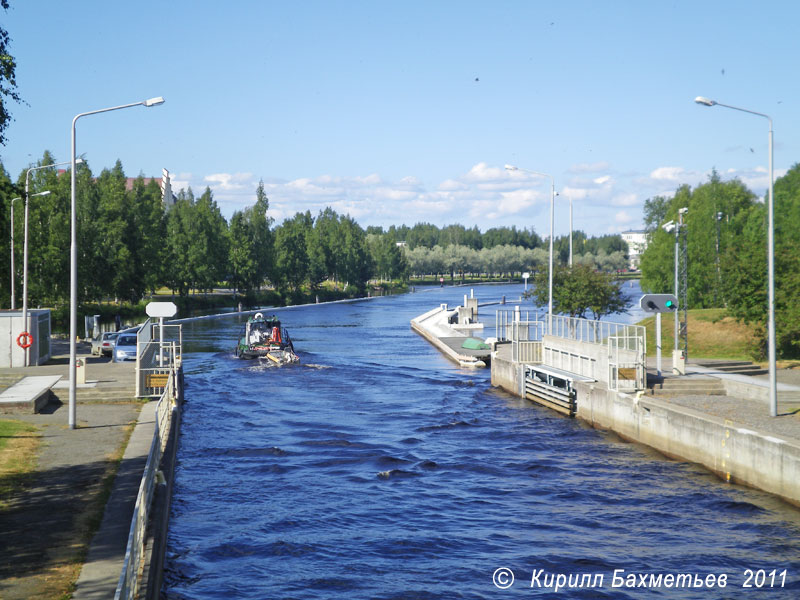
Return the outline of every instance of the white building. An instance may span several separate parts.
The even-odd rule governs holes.
[[[647,246],[647,234],[645,230],[630,230],[625,231],[620,234],[628,246],[629,264],[629,268],[633,270],[639,270],[640,259]]]

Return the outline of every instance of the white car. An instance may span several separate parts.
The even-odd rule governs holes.
[[[137,350],[137,337],[136,333],[120,333],[116,340],[114,347],[113,354],[114,361],[116,362],[128,360],[136,360]]]

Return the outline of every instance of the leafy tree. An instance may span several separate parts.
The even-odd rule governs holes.
[[[19,103],[21,99],[17,92],[16,75],[16,63],[9,51],[10,38],[7,32],[4,28],[0,27],[0,145],[5,145],[6,141],[5,132],[12,118],[7,106],[7,102],[9,99]],[[0,7],[6,10],[9,8],[8,0],[0,0]]]
[[[236,290],[243,291],[246,295],[253,281],[256,279],[258,271],[258,262],[256,252],[254,231],[243,212],[237,210],[232,217],[229,226],[229,281]]]
[[[112,170],[104,169],[94,184],[94,192],[85,197],[82,209],[83,217],[81,225],[82,232],[80,248],[86,260],[90,262],[97,281],[105,282],[103,287],[93,286],[94,298],[104,292],[126,300],[134,301],[140,298],[133,290],[137,287],[134,282],[137,273],[132,248],[135,242],[132,224],[131,206],[126,195],[126,178],[119,159]]]
[[[189,258],[196,288],[206,290],[212,288],[215,284],[225,278],[228,254],[227,224],[214,199],[211,191],[208,186],[195,205],[194,235],[189,250]]]
[[[298,213],[293,217],[284,221],[282,225],[277,228],[275,234],[275,250],[276,266],[274,282],[281,288],[297,293],[307,278],[309,262],[306,244],[308,232],[313,227],[313,222],[310,212]]]
[[[163,253],[164,240],[166,239],[166,219],[161,187],[154,179],[145,185],[141,174],[134,182],[131,191],[128,195],[131,206],[131,214],[133,221],[132,244],[131,250],[134,257],[135,273],[132,288],[132,296],[137,299],[142,297],[148,289],[152,295],[163,280],[164,270],[169,267],[165,263]]]
[[[251,209],[247,209],[245,213],[252,228],[254,237],[255,253],[257,264],[257,272],[251,284],[255,287],[259,287],[266,278],[268,278],[273,266],[273,234],[271,229],[274,219],[268,215],[269,201],[265,191],[263,181],[260,181],[256,191],[256,203]]]
[[[359,293],[364,293],[366,285],[373,272],[373,266],[366,245],[366,235],[362,228],[349,216],[340,217],[338,236],[342,243],[339,249],[341,260],[338,264],[338,277],[343,281],[354,286]]]
[[[567,314],[572,317],[586,318],[588,312],[596,321],[606,315],[625,312],[627,305],[619,283],[609,275],[597,272],[587,266],[574,264],[572,268],[557,266],[553,273],[553,313]],[[526,297],[531,297],[538,306],[549,306],[549,270],[542,270],[534,276],[532,289],[526,293]]]
[[[194,197],[190,187],[188,191],[180,190],[175,203],[167,215],[166,224],[167,233],[166,244],[169,268],[165,271],[165,281],[173,290],[177,290],[181,296],[187,296],[194,280],[191,261],[190,250],[195,233],[193,228],[194,214]]]
[[[755,204],[755,196],[738,180],[722,182],[714,170],[707,182],[693,190],[688,185],[680,186],[664,212],[659,212],[663,219],[678,221],[678,210],[685,207],[689,209],[683,220],[687,227],[688,268],[688,300],[690,308],[700,308],[723,304],[725,299],[723,283],[725,275],[721,262],[720,271],[721,276],[717,278],[716,227],[716,216],[719,211],[724,215],[724,221],[720,223],[720,250],[722,254],[740,235],[745,222],[736,216]],[[674,288],[674,256],[675,234],[664,232],[660,224],[651,231],[648,246],[641,259],[643,290],[656,293],[672,292]],[[651,220],[656,219],[653,213]]]
[[[375,274],[381,278],[392,279],[405,277],[408,266],[405,257],[391,235],[385,235],[367,234],[366,239],[367,245],[372,262],[375,266]]]
[[[10,205],[12,199],[21,196],[12,182],[1,161],[0,164],[0,231],[6,232],[10,230]],[[10,306],[10,266],[9,261],[0,261],[0,306]],[[22,261],[16,256],[20,256],[21,244],[20,244],[22,228],[21,227],[22,220],[16,217],[21,214],[22,203],[18,200],[14,205],[15,215],[15,271]],[[8,257],[10,253],[10,237],[6,235],[0,235],[0,255]],[[18,288],[20,279],[15,280],[15,295]]]

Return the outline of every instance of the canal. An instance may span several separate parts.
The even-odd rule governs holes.
[[[170,599],[415,599],[555,597],[553,586],[559,573],[584,588],[559,591],[558,598],[796,598],[800,592],[800,511],[762,492],[724,484],[700,467],[675,461],[491,388],[488,370],[464,371],[453,365],[410,329],[409,320],[445,302],[456,306],[469,288],[420,288],[418,293],[353,302],[275,310],[292,335],[303,365],[270,369],[232,356],[241,321],[236,316],[184,324],[186,396],[168,544],[163,596]],[[665,586],[669,576],[689,573],[698,577],[727,575],[726,588]],[[480,300],[518,297],[522,286],[476,286]],[[637,587],[612,587],[614,572],[625,578],[635,573]],[[482,310],[493,323],[494,306]],[[627,288],[633,299],[639,288]]]

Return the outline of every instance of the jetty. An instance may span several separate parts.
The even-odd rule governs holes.
[[[483,368],[490,364],[493,347],[490,340],[483,340],[483,324],[478,321],[478,301],[471,292],[470,297],[464,296],[464,305],[450,309],[447,304],[443,304],[411,320],[411,328],[438,349],[448,358],[463,368]]]

